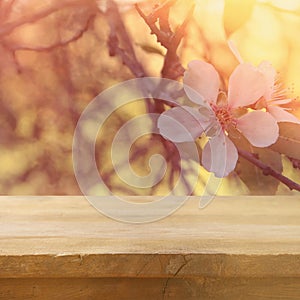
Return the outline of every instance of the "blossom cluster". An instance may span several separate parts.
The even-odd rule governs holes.
[[[279,136],[279,122],[287,122],[300,123],[296,117],[281,105],[289,103],[292,99],[285,98],[285,94],[278,81],[276,71],[269,62],[263,61],[257,66],[244,62],[239,54],[232,44],[228,44],[239,61],[239,63],[229,78],[227,91],[220,90],[220,78],[218,72],[212,64],[198,60],[191,61],[184,75],[183,81],[186,94],[195,105],[188,106],[184,105],[172,108],[162,113],[158,120],[158,127],[161,133],[165,138],[177,143],[188,142],[205,134],[209,139],[202,152],[202,165],[209,171],[214,173],[216,177],[224,177],[234,170],[238,160],[238,150],[230,138],[229,132],[232,128],[239,131],[254,147],[267,147],[275,143]]]

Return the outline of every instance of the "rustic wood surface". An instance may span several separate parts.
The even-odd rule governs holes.
[[[57,197],[4,197],[0,198],[0,299],[300,299],[300,196],[254,197],[218,197],[204,209],[198,209],[198,198],[192,198],[174,214],[157,222],[136,225],[118,222],[104,216],[98,212],[82,197],[67,196]],[[146,199],[130,198],[136,201]],[[148,213],[143,209],[140,214]]]

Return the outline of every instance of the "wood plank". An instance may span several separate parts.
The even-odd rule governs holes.
[[[102,251],[112,253],[128,252],[133,253],[152,253],[155,249],[163,253],[187,250],[188,253],[195,251],[219,251],[227,253],[255,254],[293,253],[299,255],[300,197],[252,197],[232,198],[216,198],[209,206],[202,210],[198,209],[198,198],[193,198],[173,215],[160,221],[141,225],[120,223],[110,219],[97,212],[83,197],[0,197],[0,237],[2,241],[1,248],[2,253],[17,254],[57,253],[57,251],[65,253],[73,253],[73,245],[68,243],[53,245],[46,241],[60,239],[71,239],[75,241],[83,239],[101,239],[109,242],[95,248],[89,244],[77,245],[79,253],[88,251],[98,253]],[[18,244],[19,239],[32,239],[31,247],[25,244],[21,249]],[[267,244],[276,242],[278,246],[270,249]],[[181,244],[172,245],[169,241],[177,240]],[[197,244],[198,241],[204,242],[200,250]],[[156,242],[162,247],[157,248]],[[36,246],[33,252],[32,245]],[[18,247],[13,247],[15,242]],[[249,248],[244,246],[249,244]]]
[[[65,300],[78,300],[82,299],[103,300],[103,299],[124,300],[140,299],[145,300],[161,299],[184,300],[223,300],[227,299],[260,300],[272,299],[281,300],[298,300],[300,297],[300,281],[292,278],[277,278],[273,279],[267,278],[196,278],[169,278],[165,279],[161,278],[77,278],[67,279],[63,278],[59,279],[47,278],[43,279],[37,278],[32,278],[28,279],[0,279],[0,299],[7,300],[15,299],[28,300],[34,299]]]
[[[98,255],[94,254],[90,255],[68,255],[64,256],[42,255],[22,255],[18,256],[0,255],[0,278],[28,278],[37,276],[41,278],[80,277],[89,278],[100,277],[132,277],[143,278],[147,277],[154,278],[158,277],[165,278],[177,276],[184,277],[239,277],[294,277],[300,278],[299,270],[300,262],[300,255],[265,255],[261,256],[241,255],[209,254],[167,254],[128,254]]]
[[[300,197],[217,197],[206,209],[198,210],[198,200],[195,196],[173,215],[157,222],[137,225],[121,223],[110,219],[97,212],[83,197],[0,197],[0,278],[15,277],[33,277],[37,274],[41,277],[60,277],[63,272],[65,277],[167,277],[176,274],[187,277],[201,276],[246,277],[270,276],[293,277],[300,277]]]

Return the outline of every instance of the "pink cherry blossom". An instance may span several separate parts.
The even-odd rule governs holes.
[[[245,136],[253,146],[260,147],[266,147],[276,142],[279,132],[277,123],[270,113],[261,111],[252,111],[240,116],[237,113],[238,109],[255,103],[264,95],[266,85],[265,78],[261,71],[247,63],[243,63],[237,66],[229,78],[228,93],[227,101],[218,101],[219,96],[224,96],[224,93],[219,91],[220,82],[218,73],[211,64],[201,61],[196,60],[189,63],[188,68],[184,75],[184,86],[186,93],[192,102],[198,105],[197,107],[179,107],[173,108],[165,112],[159,117],[158,126],[161,134],[166,138],[175,142],[186,142],[196,138],[204,133],[209,137],[209,141],[204,147],[202,155],[202,164],[207,170],[212,172],[218,177],[225,177],[235,168],[238,158],[238,152],[233,142],[229,139],[227,131],[232,125]],[[187,130],[190,134],[185,133]]]
[[[258,67],[258,68],[262,73],[265,77],[267,85],[265,93],[262,100],[258,102],[257,108],[260,108],[261,106],[265,107],[268,112],[279,122],[289,122],[296,123],[300,124],[300,120],[296,118],[293,114],[287,112],[288,108],[281,107],[282,104],[288,104],[292,99],[285,98],[285,90],[281,87],[280,83],[276,80],[277,74],[275,70],[271,64],[267,61],[263,61]]]
[[[290,113],[286,111],[289,109],[280,106],[284,104],[290,103],[292,99],[288,99],[285,95],[285,91],[278,80],[277,72],[273,67],[270,62],[266,61],[262,61],[257,68],[264,76],[266,85],[265,92],[260,100],[255,106],[256,109],[260,109],[264,108],[274,117],[277,122],[289,122],[296,123],[300,124],[300,120]],[[240,54],[235,45],[232,41],[228,41],[228,45],[234,55],[239,62],[239,63],[243,64],[244,62]]]

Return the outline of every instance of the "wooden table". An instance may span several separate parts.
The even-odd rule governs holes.
[[[60,197],[0,197],[0,299],[145,299],[286,299],[300,299],[300,196],[283,197],[217,197],[206,209],[198,210],[198,198],[192,198],[174,214],[160,221],[141,225],[127,224],[118,222],[101,215],[83,197],[64,196]]]

